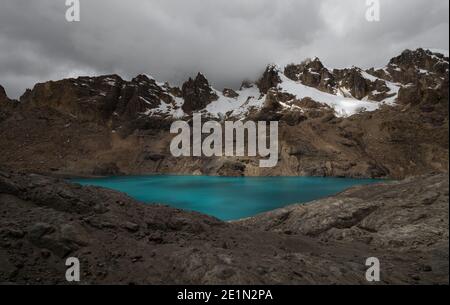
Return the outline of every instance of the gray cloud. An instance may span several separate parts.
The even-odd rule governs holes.
[[[178,84],[197,71],[203,71],[216,87],[236,86],[244,79],[255,79],[268,63],[276,62],[281,64],[300,61],[307,57],[318,56],[330,67],[341,67],[351,65],[366,67],[384,65],[388,59],[406,48],[427,47],[449,49],[449,0],[381,0],[381,23],[370,23],[365,20],[365,0],[216,0],[212,1],[196,0],[81,0],[81,23],[69,23],[65,21],[65,0],[2,0],[0,8],[0,84],[4,85],[10,96],[17,97],[36,82],[75,76],[117,73],[128,79],[139,73],[148,73],[159,79]]]

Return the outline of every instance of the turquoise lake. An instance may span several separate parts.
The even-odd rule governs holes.
[[[380,180],[362,179],[320,178],[304,177],[260,177],[256,178],[244,177],[169,176],[140,176],[136,177],[119,177],[88,179],[74,179],[70,181],[85,185],[99,186],[123,192],[140,201],[150,204],[154,203],[163,204],[186,210],[196,211],[213,216],[226,221],[241,219],[296,203],[304,203],[336,194],[352,186],[375,183]]]

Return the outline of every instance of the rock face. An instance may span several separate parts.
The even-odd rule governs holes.
[[[412,178],[398,182],[393,182],[372,186],[365,186],[355,187],[332,197],[316,201],[306,205],[295,205],[257,216],[251,219],[241,221],[240,223],[252,228],[282,233],[299,234],[321,239],[338,240],[349,243],[356,242],[362,242],[372,246],[385,249],[394,248],[399,251],[406,252],[415,250],[421,252],[430,252],[438,248],[445,250],[444,244],[448,241],[448,175],[430,175],[417,178]]]
[[[170,87],[161,86],[157,84],[155,80],[144,75],[139,75],[130,82],[126,82],[116,75],[111,75],[91,78],[87,77],[81,77],[77,79],[68,79],[55,82],[50,82],[36,85],[32,90],[27,90],[25,94],[20,98],[21,103],[29,107],[42,108],[47,107],[58,111],[63,114],[69,115],[78,118],[79,120],[95,122],[101,124],[105,124],[112,120],[137,120],[142,114],[155,112],[162,103],[170,105],[174,103],[174,97],[170,92]]]
[[[5,89],[0,85],[0,103],[2,103],[7,100],[8,100],[8,97],[7,97]]]
[[[420,74],[436,74],[442,76],[448,74],[449,64],[448,57],[438,53],[434,53],[428,50],[418,49],[416,50],[406,50],[400,55],[392,59],[391,60],[388,65],[388,70],[392,76],[392,79],[396,82],[404,83],[405,84],[418,82]]]
[[[387,85],[386,81],[381,77],[378,79],[370,74],[358,68],[354,67],[350,69],[335,69],[331,71],[326,68],[318,58],[305,60],[301,65],[292,64],[287,66],[284,71],[285,76],[292,80],[331,94],[340,94],[344,96],[351,97],[361,100],[365,98],[375,101],[382,101],[394,94]]]
[[[336,71],[341,87],[348,88],[351,95],[358,99],[362,99],[368,95],[369,91],[368,81],[363,77],[360,70],[356,68],[342,70],[341,71],[337,70]]]
[[[208,81],[200,72],[194,80],[190,78],[187,82],[183,84],[182,89],[182,95],[185,101],[183,106],[183,110],[187,113],[191,113],[195,111],[200,110],[204,108],[213,101],[217,100],[218,98],[217,94],[214,93]]]
[[[0,122],[10,116],[14,109],[17,105],[17,102],[9,99],[4,88],[0,85]]]
[[[232,89],[226,88],[223,91],[223,95],[226,97],[232,98],[236,98],[240,95],[237,92]]]
[[[268,89],[276,88],[277,86],[281,81],[278,75],[277,69],[279,69],[274,65],[269,65],[264,72],[257,84],[259,89],[261,93],[266,94],[270,90]]]
[[[319,58],[313,58],[305,61],[299,65],[293,64],[289,65],[285,68],[284,73],[287,77],[294,81],[298,81],[307,86],[314,87],[322,91],[330,93],[334,93],[336,84],[334,76],[322,63]]]
[[[365,284],[366,258],[375,256],[380,259],[382,266],[382,284],[448,284],[448,175],[427,176],[402,182],[356,188],[334,197],[304,206],[294,206],[235,223],[225,223],[210,217],[162,206],[141,204],[119,193],[98,188],[83,187],[45,176],[0,171],[0,283],[43,284],[65,284],[65,259],[70,256],[80,258],[81,284]]]

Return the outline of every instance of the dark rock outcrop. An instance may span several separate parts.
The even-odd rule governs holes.
[[[168,93],[171,89],[167,84],[163,87],[156,83],[154,79],[144,75],[137,75],[130,83],[125,85],[122,89],[117,106],[116,113],[126,118],[124,119],[132,119],[137,117],[141,114],[159,107],[163,103],[168,104],[172,104],[174,101],[173,97]]]
[[[401,73],[393,73],[393,77],[394,81],[406,84],[415,82],[417,78],[418,72],[424,71],[441,75],[448,73],[449,65],[449,58],[437,53],[433,53],[428,50],[418,49],[416,50],[406,50],[400,55],[390,60],[389,64],[390,72],[394,70]]]
[[[240,95],[237,92],[232,89],[226,88],[223,91],[223,95],[226,97],[232,98],[236,98]]]
[[[449,58],[439,53],[434,53],[428,50],[419,49],[415,50],[406,50],[400,55],[391,59],[386,68],[377,70],[373,69],[369,70],[368,72],[376,76],[390,81],[407,85],[421,83],[433,87],[442,82],[443,78],[448,77],[449,62]]]
[[[200,72],[195,79],[190,78],[187,82],[184,83],[182,87],[182,95],[185,101],[183,106],[183,110],[187,113],[191,113],[195,111],[200,110],[204,108],[213,101],[217,100],[218,98],[217,94],[213,91],[208,81]]]
[[[53,109],[65,114],[87,121],[106,122],[111,116],[117,104],[123,80],[117,75],[92,78],[82,77],[76,79],[67,79],[59,81],[52,81],[35,85],[32,90],[27,90],[20,100],[23,105],[29,107],[37,107],[41,108],[45,107]]]
[[[334,76],[322,63],[319,58],[313,58],[305,61],[299,65],[291,64],[285,67],[284,73],[287,77],[294,81],[298,81],[307,86],[316,88],[322,91],[330,93],[334,93],[336,84],[335,81]]]
[[[9,116],[10,116],[13,111],[18,105],[17,101],[12,100],[8,97],[4,88],[0,85],[0,122],[7,118]]]
[[[281,81],[281,80],[278,74],[279,72],[278,67],[274,65],[269,65],[264,72],[262,76],[257,83],[257,85],[259,89],[262,94],[267,94],[268,91],[273,88],[276,88]]]
[[[352,97],[360,100],[367,97],[371,100],[376,101],[381,101],[387,98],[395,95],[387,85],[385,80],[390,79],[385,76],[370,69],[368,73],[373,75],[368,78],[361,69],[354,67],[350,69],[336,69],[331,71],[326,68],[318,58],[309,59],[298,65],[294,64],[287,65],[284,71],[285,76],[292,80],[327,93],[334,94],[339,93],[345,96]],[[374,80],[375,77],[379,77],[379,79]]]
[[[5,89],[0,85],[0,103],[2,103],[8,100],[9,100],[6,93]]]
[[[92,77],[82,77],[75,79],[67,79],[55,82],[51,81],[46,83],[37,84],[32,90],[28,90],[20,99],[24,107],[33,108],[50,108],[83,121],[87,121],[105,125],[113,121],[113,125],[118,125],[141,118],[143,114],[158,108],[162,103],[169,104],[174,103],[174,98],[168,93],[174,89],[167,87],[162,87],[157,84],[155,80],[145,75],[140,75],[129,82],[125,81],[116,75],[108,75],[110,76]]]
[[[360,70],[356,68],[351,68],[353,69],[335,70],[333,74],[337,75],[337,79],[340,84],[340,86],[346,88],[350,90],[351,95],[357,99],[361,99],[367,96],[369,90],[368,89],[367,80],[361,75]]]

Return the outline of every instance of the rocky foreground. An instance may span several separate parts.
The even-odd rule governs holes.
[[[381,260],[382,284],[449,284],[448,236],[449,232],[448,215],[449,209],[448,174],[436,174],[399,182],[353,188],[336,196],[305,205],[296,205],[234,223],[225,223],[207,216],[186,212],[163,206],[144,205],[120,193],[93,187],[83,187],[45,176],[5,172],[0,172],[0,283],[45,284],[65,284],[65,259],[70,256],[81,260],[81,284],[365,284],[366,258],[374,256]]]

